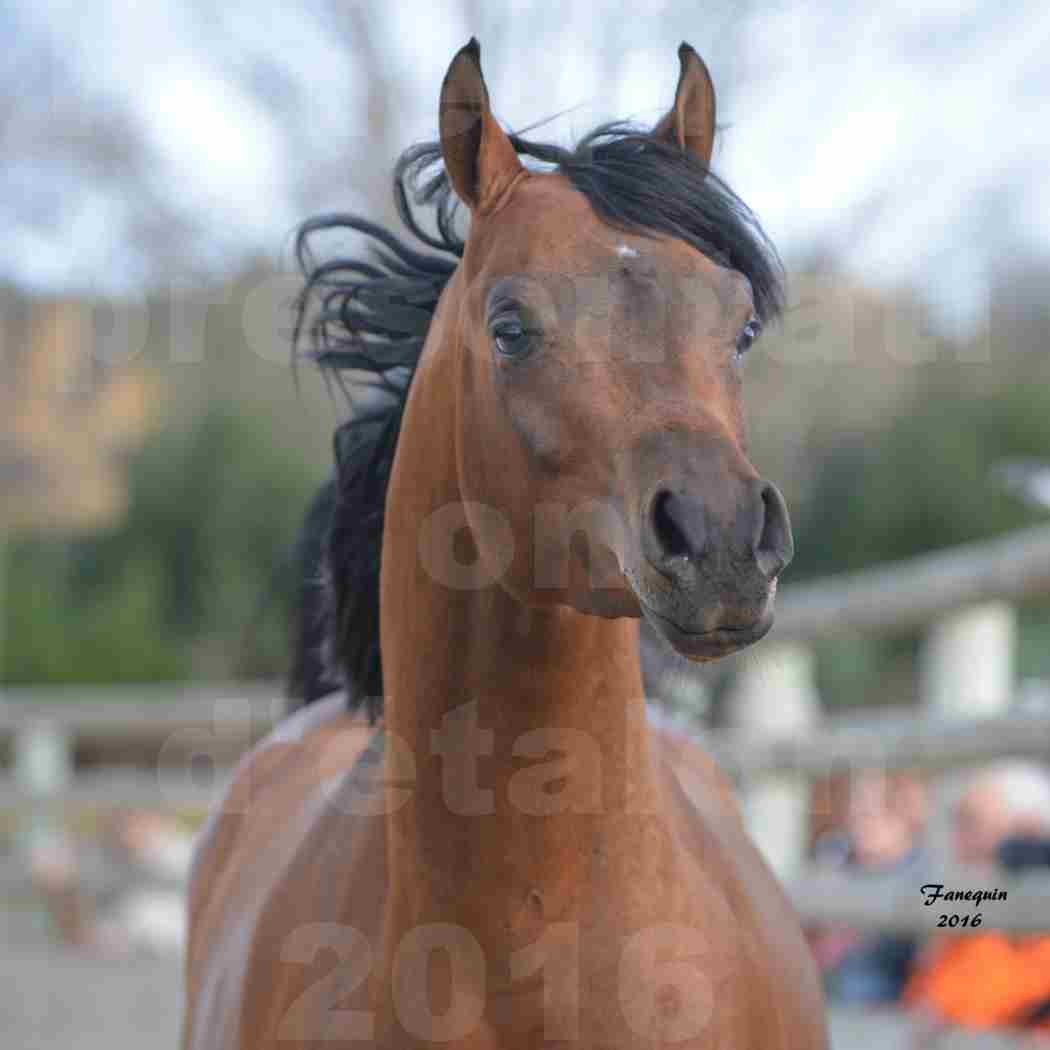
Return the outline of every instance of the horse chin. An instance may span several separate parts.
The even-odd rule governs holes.
[[[668,616],[659,612],[644,602],[639,602],[643,615],[659,635],[680,655],[694,662],[710,662],[732,654],[757,642],[768,633],[774,622],[772,601],[768,601],[759,613],[750,618],[739,618],[730,623],[718,622],[698,628],[684,625]]]
[[[599,544],[591,546],[574,545],[569,565],[569,579],[562,597],[563,601],[578,612],[607,619],[640,618],[642,614],[639,601],[631,584],[621,567],[620,560],[612,550]]]

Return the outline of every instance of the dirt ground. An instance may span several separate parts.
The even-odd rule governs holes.
[[[4,947],[0,951],[0,1045],[6,1050],[137,1050],[177,1050],[181,1012],[181,964],[175,959],[140,959],[124,962],[102,961],[51,948],[27,944],[21,936],[17,945],[0,940]],[[911,1050],[912,1032],[906,1019],[898,1013],[863,1014],[835,1012],[831,1015],[832,1050]],[[939,1050],[1002,1050],[1016,1044],[993,1037],[959,1035],[937,1044]]]
[[[22,949],[0,955],[0,1042],[8,1050],[122,1050],[147,1046],[154,1050],[177,1050],[181,1010],[181,967],[177,960],[137,960],[125,962],[100,962],[57,951]]]

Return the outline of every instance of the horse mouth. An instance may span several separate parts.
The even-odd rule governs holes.
[[[766,635],[772,627],[774,616],[771,601],[754,621],[744,624],[724,624],[708,630],[692,631],[657,611],[645,602],[639,601],[643,614],[660,636],[665,639],[675,651],[691,660],[703,662],[715,660],[733,653],[758,641]]]

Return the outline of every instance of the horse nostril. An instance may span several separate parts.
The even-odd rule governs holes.
[[[656,494],[651,505],[651,526],[660,560],[668,560],[678,557],[695,557],[702,551],[705,540],[702,512],[699,507],[689,507],[687,501],[667,489]]]
[[[760,571],[771,580],[779,575],[794,557],[794,545],[789,516],[784,499],[776,487],[769,482],[763,483],[760,494],[762,505],[758,538],[754,548],[756,563]]]

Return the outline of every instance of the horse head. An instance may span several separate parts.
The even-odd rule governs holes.
[[[709,169],[715,126],[715,94],[706,66],[689,45],[680,47],[681,70],[673,106],[651,131],[629,132],[617,125],[599,129],[573,151],[552,155],[553,171],[524,166],[519,153],[543,154],[501,128],[492,115],[475,40],[452,60],[440,97],[441,146],[447,176],[472,215],[446,351],[457,355],[456,441],[460,488],[478,558],[500,567],[499,583],[526,605],[562,604],[599,617],[645,617],[677,651],[695,660],[714,659],[760,639],[771,627],[776,580],[793,555],[792,531],[783,498],[748,459],[741,397],[742,358],[780,303],[777,259],[746,208]]]

